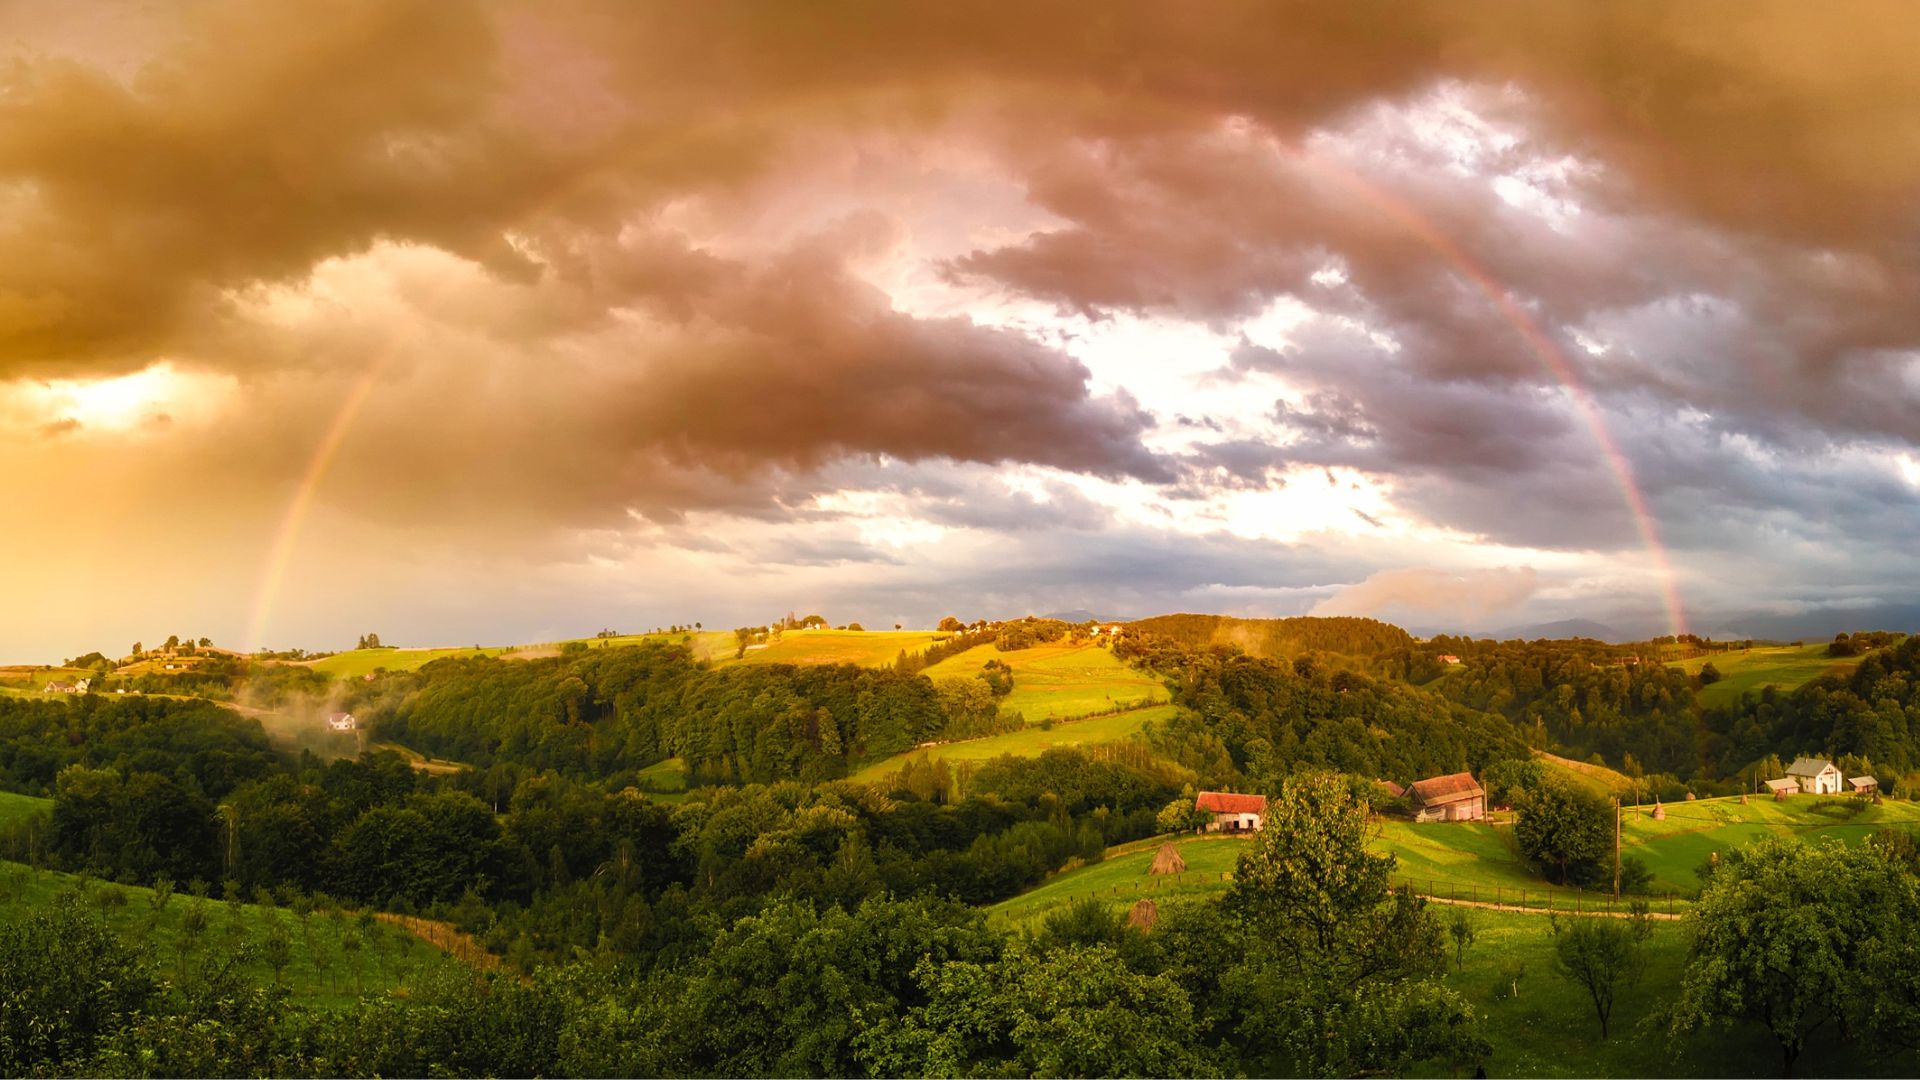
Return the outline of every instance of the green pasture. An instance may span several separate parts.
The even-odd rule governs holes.
[[[662,802],[672,803],[681,801],[685,797],[689,777],[684,761],[678,757],[671,757],[640,770],[637,775],[642,790],[652,799]]]
[[[53,800],[49,798],[40,798],[8,792],[0,792],[0,830],[23,821],[36,814],[52,812]]]
[[[1010,733],[919,748],[876,762],[862,769],[850,778],[856,781],[876,782],[897,771],[910,759],[956,762],[982,762],[1005,755],[1032,757],[1054,748],[1122,741],[1141,731],[1146,723],[1170,719],[1176,711],[1172,705],[1161,705],[1085,720],[1056,723],[1049,730],[1037,725]]]
[[[846,631],[819,629],[784,631],[780,638],[761,647],[750,647],[741,659],[741,663],[834,664],[852,664],[864,667],[878,667],[895,663],[901,650],[915,655],[933,643],[951,636],[944,633],[920,631]],[[715,658],[731,660],[737,647],[728,632],[724,654]]]
[[[1532,756],[1545,765],[1550,773],[1602,797],[1630,793],[1634,788],[1634,780],[1608,767],[1581,762],[1536,750]]]
[[[496,656],[513,650],[508,647],[467,648],[356,649],[338,653],[319,660],[307,662],[307,666],[336,678],[357,678],[381,669],[392,672],[414,671],[435,660],[451,657]]]
[[[102,914],[109,926],[130,942],[146,945],[159,974],[177,979],[210,963],[224,964],[238,955],[241,973],[251,982],[272,985],[275,973],[261,954],[273,926],[278,923],[288,941],[290,960],[280,977],[298,1002],[323,1007],[342,1006],[366,993],[375,994],[403,988],[435,968],[458,962],[406,931],[338,909],[301,918],[288,909],[192,897],[183,885],[161,906],[156,906],[150,888],[107,883],[0,861],[0,919],[16,919],[66,893],[82,890],[84,903]],[[205,914],[205,928],[195,937],[184,931],[187,913],[197,906]]]
[[[1716,852],[1723,854],[1768,835],[1793,835],[1804,839],[1833,838],[1856,844],[1883,827],[1920,828],[1920,804],[1886,801],[1877,806],[1849,796],[1821,797],[1798,795],[1776,803],[1770,796],[1750,796],[1744,805],[1735,797],[1665,804],[1663,820],[1654,820],[1651,807],[1626,808],[1621,821],[1622,855],[1639,855],[1653,872],[1653,890],[1695,893],[1700,885],[1696,870]]]
[[[1723,677],[1719,681],[1700,690],[1696,698],[1702,706],[1715,707],[1734,704],[1744,692],[1756,692],[1768,685],[1788,691],[1824,674],[1844,674],[1858,664],[1860,657],[1834,658],[1826,655],[1827,642],[1799,646],[1767,646],[1690,658],[1673,664],[1689,674],[1697,675],[1705,664],[1711,662]]]
[[[1016,924],[1030,923],[1056,909],[1090,897],[1110,900],[1117,907],[1125,908],[1144,897],[1160,902],[1166,899],[1211,896],[1225,892],[1239,856],[1248,842],[1245,837],[1211,836],[1158,837],[1112,848],[1102,861],[1057,874],[1030,891],[987,908],[990,918]],[[1172,838],[1188,869],[1179,875],[1150,875],[1149,869],[1162,843]]]
[[[1001,703],[1002,710],[1020,712],[1032,724],[1046,717],[1065,718],[1107,711],[1122,703],[1167,701],[1170,695],[1164,685],[1152,676],[1124,664],[1107,649],[1091,644],[1056,643],[1002,653],[989,643],[948,658],[923,672],[935,680],[945,676],[970,676],[979,673],[987,662],[997,660],[1012,668],[1014,689]]]

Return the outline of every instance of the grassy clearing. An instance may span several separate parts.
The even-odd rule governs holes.
[[[7,792],[0,792],[0,829],[22,822],[36,814],[46,813],[50,814],[53,806],[53,800],[49,798],[41,798]]]
[[[1750,797],[1745,805],[1736,797],[1667,804],[1664,821],[1652,819],[1650,808],[1629,808],[1622,817],[1622,855],[1639,855],[1653,872],[1655,891],[1696,892],[1699,886],[1696,870],[1715,852],[1725,853],[1767,835],[1793,835],[1804,839],[1833,838],[1856,844],[1884,826],[1920,828],[1920,804],[1888,801],[1876,806],[1844,797],[1817,798],[1803,795],[1776,802],[1769,797]]]
[[[1685,922],[1655,924],[1647,948],[1647,971],[1618,995],[1609,1038],[1603,1041],[1586,991],[1554,972],[1551,921],[1541,916],[1472,910],[1476,937],[1460,968],[1447,976],[1447,984],[1471,1002],[1495,1051],[1486,1068],[1492,1076],[1777,1076],[1781,1069],[1776,1043],[1757,1023],[1739,1022],[1729,1029],[1690,1034],[1682,1043],[1670,1043],[1653,1014],[1674,996],[1684,971],[1692,928]],[[1899,1075],[1904,1071],[1899,1060],[1869,1061],[1854,1048],[1839,1044],[1830,1031],[1820,1031],[1802,1056],[1797,1070],[1806,1075]],[[1510,993],[1513,971],[1522,971],[1516,996]]]
[[[1604,797],[1627,793],[1634,791],[1634,780],[1608,767],[1585,763],[1536,750],[1532,754],[1546,766],[1549,772],[1582,788]]]
[[[463,763],[428,757],[413,749],[397,742],[382,742],[371,745],[370,749],[376,751],[389,751],[397,753],[406,759],[410,767],[418,771],[431,774],[442,775],[457,773],[472,766]]]
[[[405,930],[343,912],[310,915],[304,922],[290,910],[191,897],[183,889],[157,909],[150,888],[86,882],[86,904],[103,915],[109,925],[126,940],[146,945],[160,974],[177,979],[210,963],[224,963],[240,954],[240,971],[249,980],[265,985],[274,982],[274,972],[259,953],[276,923],[289,941],[291,960],[280,976],[298,1002],[319,1007],[341,1007],[365,993],[381,993],[410,985],[427,972],[456,962]],[[82,885],[76,876],[0,862],[0,919],[17,919]],[[205,929],[195,937],[183,930],[188,912],[197,905],[205,914]]]
[[[1001,703],[1002,710],[1021,712],[1031,724],[1047,717],[1065,718],[1105,711],[1126,702],[1165,702],[1170,694],[1158,680],[1117,660],[1109,650],[1090,644],[1057,643],[1000,653],[991,644],[973,648],[930,667],[924,673],[932,678],[975,675],[990,661],[999,660],[1013,669],[1014,689]]]
[[[1799,646],[1774,646],[1696,657],[1672,664],[1695,676],[1709,661],[1723,676],[1721,680],[1700,690],[1696,698],[1702,706],[1717,707],[1734,704],[1744,692],[1756,692],[1768,685],[1788,691],[1824,674],[1844,674],[1858,664],[1860,657],[1834,658],[1826,655],[1827,642]]]
[[[307,666],[337,678],[357,678],[381,669],[392,672],[413,671],[435,660],[451,657],[496,656],[512,651],[505,647],[469,648],[369,649],[344,651],[319,660],[306,662]]]
[[[864,782],[875,782],[898,770],[909,759],[925,758],[936,761],[961,762],[981,762],[1005,755],[1033,757],[1053,748],[1122,741],[1141,731],[1147,722],[1169,720],[1176,712],[1172,705],[1149,707],[1087,720],[1059,723],[1048,730],[1036,725],[1011,733],[917,749],[874,763],[854,774],[851,779]]]
[[[638,772],[642,790],[666,794],[684,794],[687,789],[687,763],[676,757],[669,757],[664,761],[657,761]]]
[[[92,669],[59,667],[43,668],[28,666],[13,666],[0,669],[0,688],[18,691],[30,695],[41,695],[48,683],[53,681],[74,682],[82,678],[91,678],[97,681],[100,673]]]
[[[943,633],[918,631],[874,631],[788,630],[778,640],[760,648],[750,648],[738,662],[754,664],[778,663],[797,664],[852,664],[864,667],[878,667],[894,663],[901,651],[916,655],[932,643],[951,636]],[[736,650],[732,635],[727,633],[724,655],[716,658],[716,662],[730,662]]]
[[[1188,868],[1180,875],[1152,875],[1148,872],[1161,843],[1171,838],[1161,837],[1111,848],[1103,861],[1057,874],[1034,889],[988,908],[990,918],[1012,924],[1027,924],[1077,900],[1095,897],[1108,899],[1117,907],[1126,908],[1142,897],[1163,901],[1172,898],[1193,898],[1219,895],[1229,886],[1232,871],[1247,842],[1242,837],[1188,836],[1173,840]]]

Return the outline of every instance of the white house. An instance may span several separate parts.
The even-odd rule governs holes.
[[[325,721],[331,731],[342,732],[353,731],[357,729],[357,720],[351,713],[338,712],[328,714]]]
[[[1840,770],[1829,760],[1802,757],[1796,759],[1786,771],[1786,776],[1796,782],[1802,792],[1812,794],[1838,794],[1842,789],[1844,778]]]
[[[1204,831],[1235,832],[1256,831],[1261,828],[1266,802],[1266,796],[1204,791],[1197,794],[1195,806],[1197,810],[1214,814],[1213,821],[1204,826]]]

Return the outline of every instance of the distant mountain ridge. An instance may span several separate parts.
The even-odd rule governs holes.
[[[1589,638],[1613,644],[1622,643],[1638,639],[1611,626],[1591,619],[1572,618],[1499,630],[1490,635],[1472,635],[1476,637],[1491,636],[1499,640],[1523,640]]]

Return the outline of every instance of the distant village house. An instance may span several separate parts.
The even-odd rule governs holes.
[[[1871,776],[1861,776],[1848,779],[1849,788],[1855,794],[1863,795],[1875,793],[1878,788],[1877,779]]]
[[[1797,780],[1785,778],[1764,781],[1766,786],[1773,794],[1776,800],[1786,798],[1800,791],[1800,786]]]
[[[1415,781],[1408,791],[1413,803],[1416,822],[1484,820],[1486,814],[1486,793],[1468,771]]]
[[[43,688],[43,693],[76,694],[83,694],[87,692],[91,683],[90,678],[82,678],[76,682],[56,681],[49,681]]]
[[[1456,655],[1450,654],[1441,654],[1436,658],[1441,662],[1450,665],[1457,665],[1461,663],[1461,658]]]
[[[1796,781],[1801,792],[1812,794],[1840,794],[1844,774],[1829,760],[1802,757],[1796,759],[1786,771],[1786,776]]]
[[[1208,791],[1197,793],[1195,806],[1197,810],[1213,814],[1213,820],[1202,827],[1204,832],[1252,832],[1261,828],[1266,802],[1265,796]]]
[[[329,713],[325,721],[332,731],[341,732],[353,731],[357,729],[357,720],[352,714],[343,712]]]

